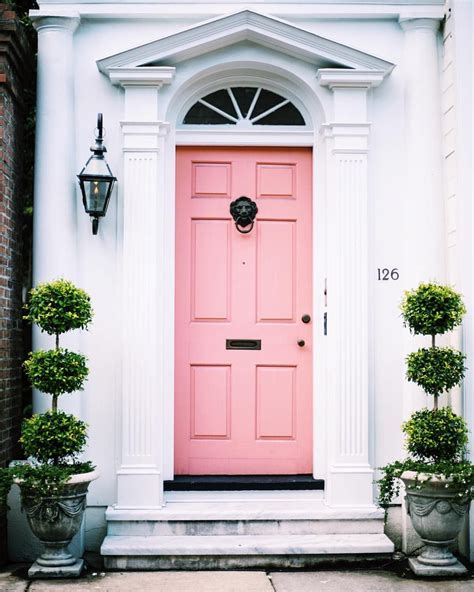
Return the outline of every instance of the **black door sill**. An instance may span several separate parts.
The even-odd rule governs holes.
[[[255,490],[324,490],[324,480],[320,479],[315,479],[310,475],[202,475],[196,476],[180,475],[174,477],[174,480],[168,480],[164,482],[164,491],[232,491]]]

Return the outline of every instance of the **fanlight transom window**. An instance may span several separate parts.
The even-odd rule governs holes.
[[[304,126],[306,122],[301,113],[291,101],[276,93],[261,87],[231,87],[213,92],[198,100],[188,111],[183,120],[184,125],[235,125],[241,127],[251,127],[255,125],[280,126]]]

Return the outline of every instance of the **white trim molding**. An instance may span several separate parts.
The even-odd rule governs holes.
[[[368,90],[383,81],[383,75],[373,76],[371,72],[359,73],[353,71],[319,70],[318,77],[319,83],[332,89],[334,121],[323,125],[321,131],[326,145],[327,205],[327,225],[331,230],[327,238],[328,266],[327,273],[328,313],[327,358],[327,422],[331,427],[328,433],[328,466],[326,484],[326,504],[336,507],[373,506],[373,470],[369,457],[369,358],[368,335],[369,328],[368,221],[368,158],[370,127],[367,104]]]
[[[315,462],[315,467],[326,467],[326,504],[337,507],[373,507],[372,483],[373,470],[369,460],[368,337],[368,151],[369,147],[368,94],[393,70],[393,64],[305,31],[282,21],[246,10],[184,31],[158,41],[97,62],[99,70],[108,76],[111,82],[124,88],[123,156],[125,170],[123,188],[124,209],[123,276],[124,346],[122,416],[122,459],[118,474],[118,507],[131,509],[158,508],[163,504],[163,479],[172,477],[172,428],[173,400],[174,344],[173,338],[174,268],[174,179],[175,145],[196,143],[211,145],[253,145],[258,136],[248,133],[224,137],[222,130],[175,130],[175,116],[170,117],[170,124],[159,120],[159,113],[166,113],[165,104],[159,103],[171,93],[162,87],[175,80],[187,87],[174,111],[178,114],[196,89],[179,71],[175,79],[174,63],[246,39],[256,40],[262,46],[280,50],[283,55],[297,55],[307,70],[317,68],[318,85],[331,90],[312,88],[310,97],[316,105],[324,93],[330,115],[322,115],[314,124],[318,130],[322,126],[325,153],[320,162],[326,162],[326,188],[320,192],[327,208],[326,220],[332,231],[326,234],[329,330],[324,398],[325,422],[328,426],[327,458]],[[282,145],[316,145],[314,132],[291,130],[265,133],[259,130],[258,145],[277,140]],[[152,309],[154,313],[145,320],[136,315]],[[317,322],[314,329],[323,338],[322,324]],[[204,75],[195,85],[210,83]]]
[[[394,68],[393,64],[372,55],[307,31],[280,19],[263,15],[250,10],[244,10],[233,14],[216,18],[155,41],[97,61],[98,69],[106,75],[110,69],[121,67],[133,67],[146,66],[165,62],[169,65],[174,65],[185,60],[246,40],[281,51],[300,60],[307,60],[319,67],[332,66],[336,65],[342,68],[382,71],[388,74]]]
[[[304,0],[297,2],[290,0],[254,0],[251,5],[260,5],[267,13],[284,18],[296,17],[300,19],[307,18],[330,19],[349,17],[356,19],[397,19],[404,16],[436,18],[443,18],[445,0],[393,0],[389,2],[382,0]],[[208,18],[226,11],[233,12],[249,4],[248,0],[234,0],[227,5],[219,0],[208,0],[200,3],[195,0],[153,0],[149,1],[139,0],[127,0],[123,2],[115,2],[111,0],[48,0],[39,2],[41,11],[30,11],[33,13],[46,11],[58,13],[64,11],[63,6],[73,8],[81,13],[81,17],[89,19],[100,19],[111,18],[118,19],[177,18],[181,19],[200,18]]]
[[[163,441],[162,434],[165,366],[162,333],[157,330],[166,314],[163,281],[165,256],[163,240],[165,222],[161,214],[164,208],[165,144],[170,127],[168,123],[156,120],[158,93],[163,81],[170,81],[173,72],[167,68],[161,79],[155,73],[151,80],[145,71],[142,84],[128,72],[114,80],[125,88],[124,118],[122,122],[124,171],[123,180],[123,230],[122,275],[123,344],[121,430],[121,460],[117,475],[117,509],[157,509],[163,507]]]
[[[122,375],[123,379],[122,399],[121,462],[117,475],[117,509],[157,509],[163,506],[163,489],[162,468],[163,448],[161,432],[163,397],[162,379],[163,373],[163,346],[160,333],[156,329],[164,315],[162,280],[163,247],[161,238],[163,233],[161,212],[163,208],[163,146],[169,127],[165,122],[129,122],[122,122],[124,161],[123,196],[124,204],[124,215],[122,266],[123,353]]]

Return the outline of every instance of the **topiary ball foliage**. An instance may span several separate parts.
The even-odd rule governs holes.
[[[444,334],[460,324],[466,311],[461,295],[450,287],[431,283],[421,284],[413,291],[406,291],[401,306],[404,323],[415,334],[429,335]]]
[[[28,358],[23,365],[27,375],[33,387],[42,392],[57,396],[64,393],[70,393],[78,390],[82,390],[84,382],[88,375],[87,361],[85,356],[62,348],[51,350],[40,350],[30,353]]]
[[[23,421],[20,440],[26,456],[33,456],[41,463],[60,464],[75,459],[84,449],[87,437],[87,424],[73,416],[60,411],[54,412],[49,411],[43,414],[35,414],[30,418]]]
[[[45,332],[51,335],[58,335],[74,329],[86,329],[92,319],[93,313],[89,295],[69,281],[62,279],[42,284],[30,291],[29,301],[25,307],[28,313],[25,318],[36,324]]]
[[[468,440],[468,429],[465,420],[456,414],[448,406],[443,408],[430,410],[425,408],[413,413],[410,419],[401,426],[406,436],[406,448],[414,459],[426,462],[440,462],[444,461],[453,462],[461,461],[466,451]]]
[[[408,380],[417,383],[427,394],[438,396],[443,392],[452,388],[460,384],[464,376],[466,368],[464,363],[466,356],[460,351],[447,347],[433,347],[429,348],[422,348],[409,354],[406,359],[407,363],[407,371],[406,376]]]

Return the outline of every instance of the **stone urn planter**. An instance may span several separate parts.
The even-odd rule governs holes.
[[[55,497],[29,498],[22,495],[22,504],[27,516],[28,523],[33,533],[45,545],[45,550],[28,571],[29,577],[41,578],[66,577],[78,577],[82,570],[84,562],[82,558],[76,558],[68,551],[68,546],[80,528],[86,506],[86,497],[89,484],[100,476],[98,470],[86,473],[78,474],[69,478],[63,493],[59,498]],[[15,480],[21,489],[21,480]]]
[[[446,576],[464,574],[467,570],[450,551],[449,546],[455,543],[461,530],[470,505],[470,499],[459,495],[461,489],[454,484],[451,479],[447,479],[440,475],[431,475],[410,471],[406,471],[400,476],[406,488],[406,506],[412,522],[413,527],[425,545],[425,549],[418,557],[409,559],[409,564],[414,573],[421,576]]]

